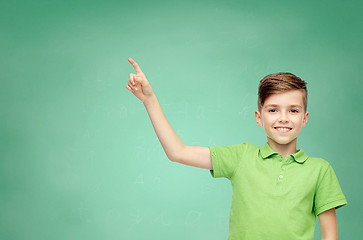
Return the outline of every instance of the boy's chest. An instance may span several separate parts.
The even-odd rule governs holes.
[[[258,162],[257,160],[238,169],[232,183],[233,187],[233,191],[241,192],[253,196],[257,199],[274,198],[282,198],[285,200],[292,200],[296,201],[298,199],[309,201],[313,200],[318,177],[318,173],[306,165],[287,160],[269,159]]]

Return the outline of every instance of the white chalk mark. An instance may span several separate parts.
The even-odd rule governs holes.
[[[144,178],[143,174],[140,174],[137,178],[135,182],[133,183],[137,184],[141,184],[139,185],[144,186]]]
[[[196,225],[199,221],[200,223],[200,219],[201,213],[197,211],[193,210],[190,210],[185,219],[185,225],[189,226]]]
[[[132,215],[132,224],[137,225],[141,223],[144,217],[142,216],[141,216],[140,212],[139,208],[136,213],[130,215]]]
[[[157,186],[160,186],[160,181],[161,183],[160,177],[156,177],[158,176],[154,177],[153,184]]]
[[[88,210],[89,209],[84,207],[84,203],[82,200],[80,203],[80,207],[78,208],[79,216],[80,220],[84,221],[85,219],[85,215],[87,214],[85,214]]]
[[[160,214],[155,218],[152,220],[151,221],[152,224],[159,224],[165,226],[170,226],[171,224],[171,223],[165,220],[165,217],[163,213]]]

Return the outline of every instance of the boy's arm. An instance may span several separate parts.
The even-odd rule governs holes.
[[[128,84],[126,88],[132,92],[135,96],[143,102],[158,138],[168,158],[172,161],[178,162],[186,165],[208,169],[212,169],[212,162],[210,152],[208,147],[186,146],[183,143],[174,131],[168,122],[154,93],[150,85],[145,76],[136,62],[129,57],[129,61],[135,69],[137,74],[130,74]]]
[[[338,231],[336,213],[335,208],[332,208],[332,209],[325,211],[318,215],[321,230],[321,234],[322,240],[337,240],[338,238]]]

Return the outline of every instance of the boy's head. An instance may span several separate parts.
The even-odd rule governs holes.
[[[304,110],[306,113],[307,109],[307,93],[306,82],[302,80],[294,74],[287,72],[279,72],[281,73],[272,74],[265,76],[260,82],[258,93],[258,108],[260,112],[265,101],[270,95],[275,94],[286,92],[290,90],[300,90],[303,92],[303,96]]]
[[[302,128],[306,125],[308,117],[307,106],[307,95],[306,82],[293,74],[285,72],[275,74],[271,74],[263,78],[260,82],[258,96],[258,110],[255,111],[256,120],[259,126],[263,126],[267,135],[269,144],[276,146],[290,144],[296,144],[296,139]]]

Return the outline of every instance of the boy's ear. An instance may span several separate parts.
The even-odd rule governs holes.
[[[309,112],[307,112],[304,114],[303,122],[303,126],[304,128],[306,124],[307,124]]]
[[[257,110],[255,110],[255,115],[256,121],[259,127],[260,125],[260,127],[264,125],[263,124],[261,117],[261,113]]]

